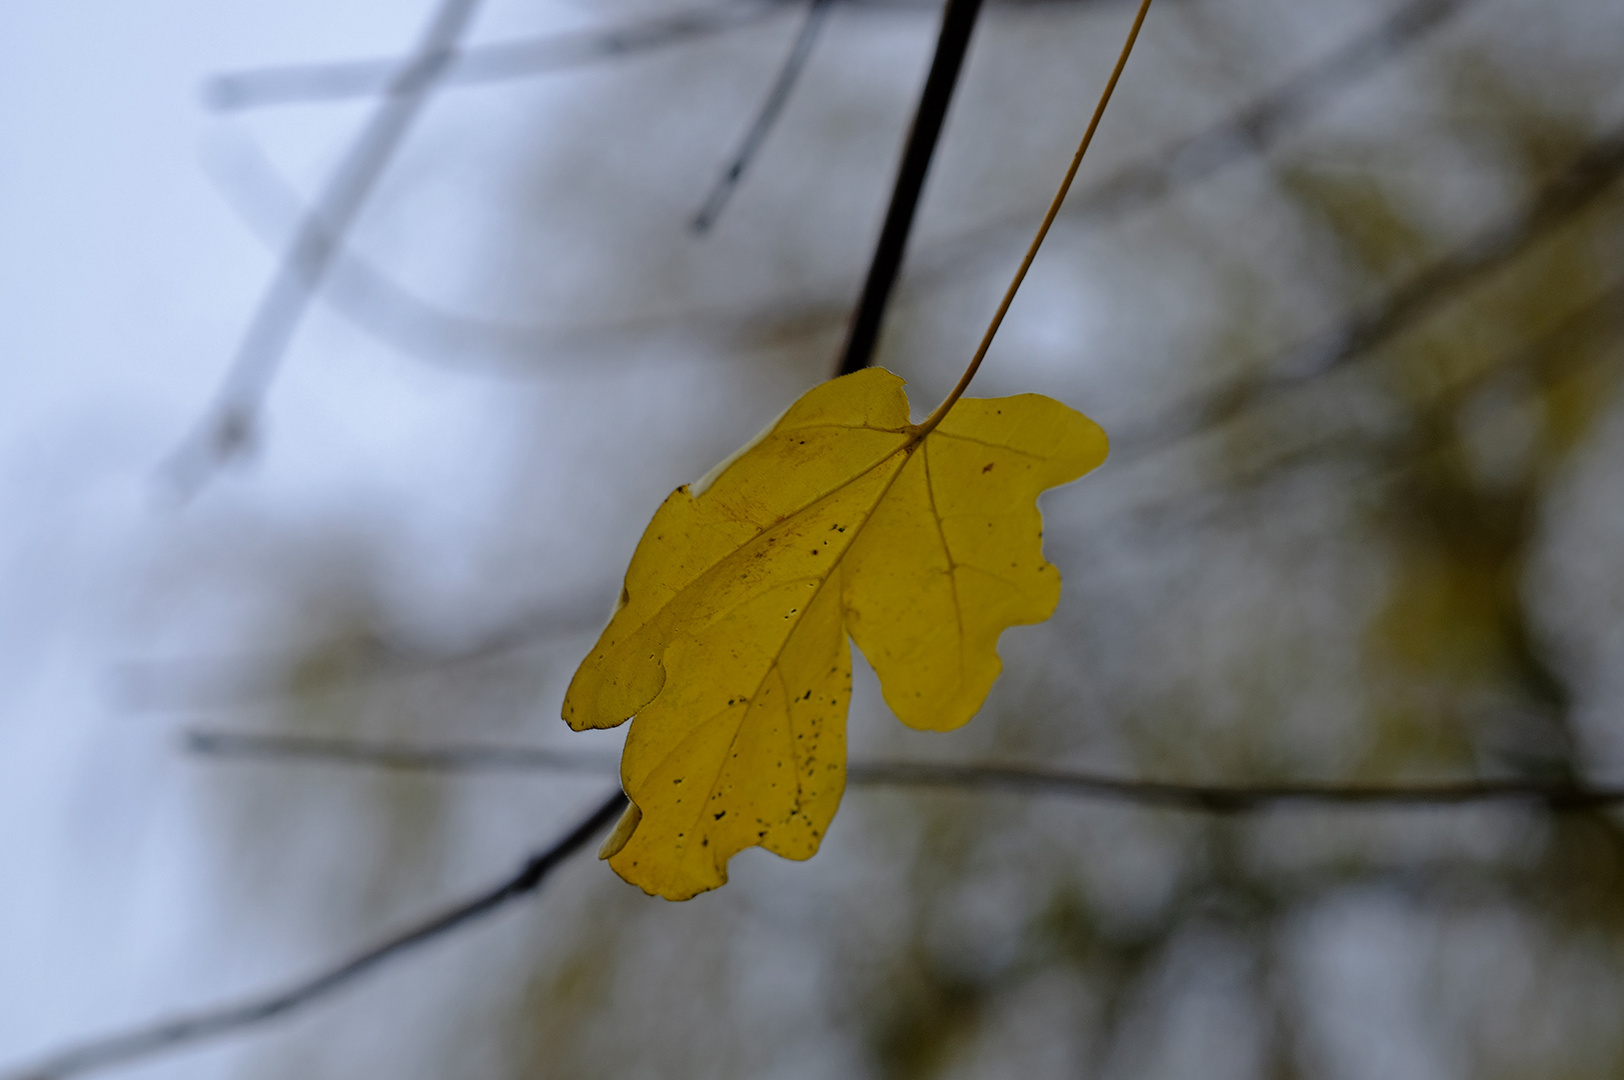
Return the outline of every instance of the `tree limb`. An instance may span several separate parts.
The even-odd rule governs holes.
[[[441,79],[444,86],[461,86],[539,75],[639,53],[754,24],[791,6],[788,0],[735,0],[724,4],[712,4],[603,29],[559,33],[450,50]],[[209,79],[202,90],[205,103],[213,109],[231,111],[297,103],[344,100],[386,93],[401,62],[398,58],[369,58],[334,63],[282,65],[222,74]]]
[[[518,872],[502,882],[337,965],[283,989],[222,1006],[202,1010],[110,1036],[93,1039],[56,1051],[31,1066],[1,1074],[5,1080],[60,1080],[185,1047],[287,1014],[326,996],[397,955],[427,943],[536,891],[557,866],[584,846],[620,814],[627,802],[619,789],[551,845],[529,858]]]
[[[948,0],[932,61],[909,132],[890,201],[836,375],[849,374],[870,364],[887,304],[897,278],[922,189],[981,6],[981,0]]]
[[[1195,784],[1121,778],[1095,773],[1019,765],[882,762],[849,763],[846,777],[853,786],[999,790],[1035,795],[1055,795],[1099,799],[1205,813],[1254,812],[1292,807],[1399,808],[1509,801],[1537,802],[1558,810],[1587,809],[1624,802],[1624,787],[1589,786],[1520,779],[1458,781],[1418,784],[1362,784],[1306,783],[1245,785]],[[609,757],[523,746],[486,744],[370,742],[346,739],[198,730],[187,734],[187,749],[206,756],[258,760],[301,760],[431,772],[542,771],[612,771],[616,763]]]
[[[218,465],[244,452],[255,442],[260,404],[306,309],[344,236],[416,119],[476,11],[481,0],[440,0],[410,61],[392,73],[385,98],[371,116],[328,181],[319,199],[305,216],[250,321],[212,407],[196,431],[169,460],[165,471],[183,497],[191,494]]]

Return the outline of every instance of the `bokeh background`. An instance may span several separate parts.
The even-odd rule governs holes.
[[[218,73],[408,53],[432,7],[365,0],[21,4],[0,9],[0,1061],[22,1061],[69,1040],[294,979],[506,873],[612,789],[612,771],[412,771],[189,752],[192,730],[615,752],[620,733],[570,734],[556,717],[564,685],[601,624],[637,536],[659,499],[746,440],[835,364],[939,22],[937,5],[910,0],[837,0],[787,108],[709,233],[688,226],[759,106],[806,13],[804,4],[713,0],[710,30],[495,79],[438,85],[354,222],[243,438],[199,442],[229,361],[293,231],[376,107],[373,99],[223,100]],[[991,352],[976,393],[1047,392],[1100,420],[1118,448],[1100,472],[1044,498],[1047,552],[1066,580],[1056,618],[1003,637],[1006,671],[976,722],[946,736],[907,731],[889,717],[861,660],[849,730],[853,759],[1037,763],[1164,780],[1395,782],[1487,777],[1624,782],[1624,153],[1624,7],[1608,1],[1158,0],[1074,195]],[[583,855],[532,900],[435,944],[306,1012],[119,1073],[133,1077],[803,1077],[1598,1078],[1624,1075],[1624,817],[1518,806],[1206,816],[1051,795],[852,789],[815,860],[741,853],[726,888],[680,905],[649,899]],[[951,113],[877,360],[906,377],[922,413],[955,381],[1070,154],[1133,13],[1121,0],[988,0]],[[496,46],[668,19],[675,0],[487,0],[466,41]]]

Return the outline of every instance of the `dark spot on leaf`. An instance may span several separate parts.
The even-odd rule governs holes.
[[[994,463],[988,463],[981,470],[983,474],[984,474],[992,470],[994,466]]]
[[[714,820],[719,820],[725,816],[726,810],[715,813],[717,814],[713,815]]]

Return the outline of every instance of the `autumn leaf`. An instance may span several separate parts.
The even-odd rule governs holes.
[[[562,715],[575,730],[611,727],[636,714],[622,760],[622,783],[633,804],[604,849],[617,873],[651,893],[680,900],[725,883],[728,858],[751,845],[799,860],[814,854],[844,790],[845,725],[851,682],[848,634],[877,671],[886,702],[904,723],[920,729],[953,730],[975,715],[1002,667],[995,645],[1004,628],[1048,619],[1060,596],[1059,572],[1042,558],[1038,493],[1081,476],[1105,459],[1107,439],[1092,420],[1040,395],[959,400],[932,431],[912,424],[901,378],[872,368],[815,387],[756,439],[694,486],[679,487],[659,508],[632,557],[618,609],[570,685]]]

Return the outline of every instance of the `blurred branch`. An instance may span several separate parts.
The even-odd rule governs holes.
[[[1388,453],[1388,463],[1381,475],[1389,479],[1415,468],[1421,454],[1434,451],[1441,423],[1473,394],[1494,381],[1514,375],[1532,375],[1545,387],[1588,368],[1619,362],[1619,358],[1600,351],[1569,347],[1600,326],[1624,326],[1624,286],[1621,282],[1606,289],[1563,318],[1536,339],[1515,349],[1510,357],[1479,369],[1420,405],[1402,434],[1419,442]],[[1294,442],[1277,434],[1269,440],[1250,440],[1248,445],[1260,448],[1261,456],[1226,470],[1226,480],[1233,485],[1258,485],[1280,472],[1343,450],[1370,451],[1373,440],[1394,437],[1391,427],[1373,431],[1371,418],[1347,415],[1353,410],[1339,409],[1339,418],[1348,422],[1348,428],[1325,431],[1322,414],[1317,415],[1309,438]],[[1129,502],[1127,509],[1137,515],[1155,515],[1187,507],[1190,491],[1162,492],[1152,499]],[[1320,382],[1313,386],[1325,394],[1347,394],[1348,387]]]
[[[495,886],[327,970],[284,989],[233,1004],[207,1009],[147,1026],[69,1046],[28,1067],[0,1074],[7,1080],[55,1080],[120,1065],[178,1049],[285,1015],[328,995],[390,959],[465,926],[537,890],[557,866],[580,849],[620,814],[626,804],[625,795],[618,790],[555,842],[528,859],[517,873]]]
[[[573,599],[529,612],[465,642],[450,646],[419,641],[388,627],[370,629],[352,641],[327,642],[301,651],[254,653],[233,657],[197,657],[160,661],[125,662],[114,669],[112,684],[121,705],[137,708],[203,708],[240,705],[253,700],[288,696],[293,672],[312,656],[343,655],[339,671],[346,681],[414,676],[495,660],[525,648],[602,629],[608,607],[603,598],[613,593],[608,585]]]
[[[899,273],[908,236],[929,167],[981,5],[981,0],[947,0],[933,60],[911,125],[889,205],[836,375],[850,374],[870,364],[887,304]]]
[[[1062,215],[1071,222],[1116,218],[1150,205],[1245,158],[1265,153],[1285,134],[1317,113],[1350,87],[1386,64],[1467,7],[1473,0],[1412,0],[1365,34],[1356,37],[1320,61],[1280,83],[1231,116],[1148,157],[1122,167],[1069,203]],[[899,272],[908,221],[904,221],[887,246],[882,232],[882,251],[877,251],[839,374],[865,367],[876,344],[881,314]],[[965,269],[964,249],[985,252],[990,233],[1010,228],[1016,219],[1009,218],[962,233],[931,254],[932,276]]]
[[[364,332],[407,355],[431,362],[469,367],[482,366],[500,371],[555,369],[551,361],[566,359],[571,365],[624,360],[626,355],[643,352],[665,355],[659,347],[667,337],[691,338],[713,332],[712,325],[729,317],[721,312],[656,313],[597,324],[561,325],[506,320],[445,308],[414,292],[341,241],[334,247],[321,298]],[[208,175],[246,225],[267,247],[279,248],[308,212],[308,206],[297,191],[246,138],[212,144],[205,159]]]
[[[261,401],[315,289],[320,283],[341,240],[418,115],[476,11],[480,0],[439,0],[410,61],[391,74],[385,98],[370,117],[301,224],[249,324],[214,403],[198,429],[169,460],[165,470],[183,496],[191,494],[213,469],[253,445]]]
[[[747,26],[787,9],[791,0],[738,0],[729,3],[708,5],[605,29],[570,32],[449,50],[440,80],[443,86],[467,85],[539,75],[648,51]],[[372,58],[333,63],[278,66],[223,74],[209,79],[202,90],[205,103],[211,108],[227,111],[303,102],[344,100],[387,93],[401,62],[398,58]]]
[[[1337,784],[1214,785],[1124,779],[1091,773],[1011,765],[852,762],[847,769],[848,783],[858,786],[998,790],[1035,795],[1056,795],[1109,800],[1199,812],[1236,813],[1305,806],[1390,808],[1456,805],[1510,800],[1540,802],[1559,810],[1587,809],[1624,802],[1624,787],[1594,787],[1516,779],[1401,785]],[[610,770],[614,761],[595,755],[557,752],[535,747],[448,743],[416,744],[196,730],[186,737],[189,751],[212,757],[257,760],[312,760],[349,765],[441,772]]]
[[[444,744],[412,744],[396,742],[371,742],[340,738],[250,733],[195,729],[185,734],[185,747],[190,753],[217,758],[258,760],[305,761],[415,771],[457,772],[470,771],[522,771],[581,772],[615,775],[619,755],[553,750],[538,747],[468,743]]]
[[[691,222],[692,229],[699,233],[707,232],[715,222],[787,103],[795,85],[808,60],[834,0],[810,0],[808,11],[789,53],[770,89],[767,97],[741,143],[734,157]]]
[[[1116,217],[1159,201],[1186,185],[1210,177],[1229,164],[1267,152],[1284,135],[1321,111],[1347,90],[1397,57],[1477,0],[1411,0],[1366,33],[1352,39],[1322,59],[1276,85],[1237,112],[1214,125],[1174,143],[1150,157],[1123,166],[1072,203],[1066,214],[1072,218]]]
[[[1141,455],[1220,425],[1278,393],[1303,384],[1344,365],[1397,336],[1494,271],[1501,269],[1549,232],[1573,220],[1605,194],[1624,169],[1624,126],[1619,126],[1593,141],[1571,164],[1542,185],[1517,212],[1458,249],[1443,256],[1349,320],[1292,351],[1262,375],[1238,379],[1184,407],[1170,411],[1147,426],[1113,440],[1118,454]]]
[[[1084,222],[1141,209],[1250,155],[1263,153],[1362,78],[1369,75],[1477,0],[1414,0],[1380,24],[1216,124],[1122,168],[1069,201],[1061,217]],[[414,294],[360,255],[341,246],[334,255],[326,297],[362,329],[407,354],[426,358],[486,356],[492,364],[533,366],[545,353],[584,350],[616,354],[664,334],[726,324],[739,328],[748,319],[736,311],[714,310],[655,315],[600,327],[563,327],[502,321],[444,309]],[[307,211],[296,191],[259,155],[238,154],[215,170],[215,180],[240,216],[268,243],[275,244]],[[1025,214],[984,225],[920,250],[920,281],[962,272],[974,256],[985,257],[992,234],[1027,226]],[[836,287],[811,290],[815,306],[829,310],[829,318],[849,317]],[[871,7],[877,0],[840,0],[850,8]]]

